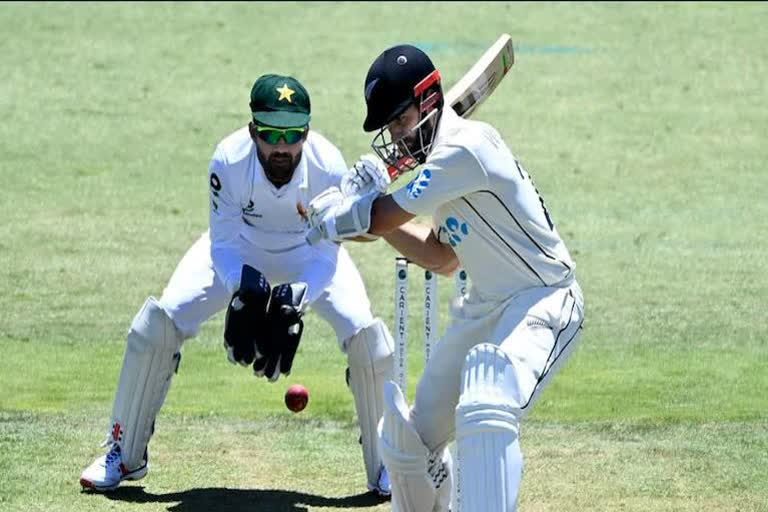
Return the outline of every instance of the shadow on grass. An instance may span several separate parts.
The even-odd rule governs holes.
[[[107,499],[135,503],[175,503],[166,510],[173,512],[245,511],[256,512],[308,512],[311,507],[347,508],[372,507],[381,503],[385,500],[370,492],[351,496],[334,498],[293,491],[278,490],[211,488],[202,488],[164,494],[153,494],[146,492],[142,486],[125,486],[105,495]]]

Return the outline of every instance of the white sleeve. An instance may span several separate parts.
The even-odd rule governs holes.
[[[393,199],[404,210],[415,215],[432,215],[440,205],[475,191],[487,188],[488,179],[485,171],[475,156],[467,148],[460,146],[444,146],[435,154],[430,156],[429,160],[412,181],[392,194]]]
[[[234,293],[239,287],[242,268],[242,261],[240,256],[238,238],[239,232],[242,225],[242,209],[237,191],[240,177],[227,172],[227,164],[222,150],[218,146],[209,165],[210,207],[209,222],[211,246],[211,256],[214,268],[219,278],[226,286],[230,293]]]
[[[340,151],[334,146],[332,146],[334,151],[327,155],[327,161],[328,183],[326,188],[332,186],[340,187],[342,177],[348,172],[348,168],[344,159]]]

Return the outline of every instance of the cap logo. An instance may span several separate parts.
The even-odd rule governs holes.
[[[407,56],[401,55],[399,56],[398,56],[396,60],[397,64],[401,65],[405,65],[408,61],[406,57]]]
[[[280,94],[278,101],[286,100],[290,103],[292,103],[291,96],[296,92],[291,89],[284,83],[282,87],[276,89]]]

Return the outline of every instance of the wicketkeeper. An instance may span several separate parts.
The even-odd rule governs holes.
[[[381,236],[411,261],[434,272],[449,274],[461,264],[473,283],[468,295],[452,303],[453,321],[433,351],[417,387],[414,404],[410,409],[396,383],[387,384],[384,416],[379,427],[380,449],[392,483],[392,511],[397,512],[447,511],[450,499],[451,461],[446,445],[455,438],[458,450],[459,506],[462,512],[514,511],[524,464],[519,443],[520,421],[578,341],[584,314],[583,294],[575,279],[574,264],[532,180],[495,129],[486,123],[464,120],[450,108],[445,108],[440,76],[428,56],[413,46],[401,45],[387,49],[371,64],[364,85],[367,114],[363,130],[377,132],[371,145],[380,158],[364,157],[353,168],[344,193],[330,188],[310,204],[309,215],[313,227],[308,240],[359,240]],[[405,186],[386,196],[387,165],[402,173],[422,166],[417,176]],[[433,218],[433,228],[409,221],[419,214]]]
[[[331,186],[339,186],[348,169],[338,148],[310,128],[310,98],[304,87],[292,76],[264,75],[254,83],[250,98],[252,121],[218,143],[209,167],[210,214],[209,229],[189,249],[177,267],[159,301],[150,296],[134,319],[129,331],[106,443],[108,451],[82,472],[80,484],[99,491],[115,490],[122,480],[142,479],[148,471],[148,444],[155,428],[155,420],[179,365],[183,341],[196,335],[201,324],[226,307],[224,342],[230,362],[251,366],[255,374],[273,381],[290,372],[303,329],[302,316],[310,306],[334,328],[341,350],[347,355],[349,382],[358,415],[368,488],[387,496],[390,485],[379,454],[376,429],[383,410],[383,389],[393,372],[393,341],[383,321],[373,318],[362,278],[346,250],[337,243],[327,240],[311,246],[304,240],[308,226],[304,208],[315,195]]]

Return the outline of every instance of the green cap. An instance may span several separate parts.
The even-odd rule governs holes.
[[[268,74],[258,78],[252,87],[250,106],[254,121],[260,124],[281,128],[305,126],[310,122],[310,100],[309,95],[305,88],[294,77]]]

